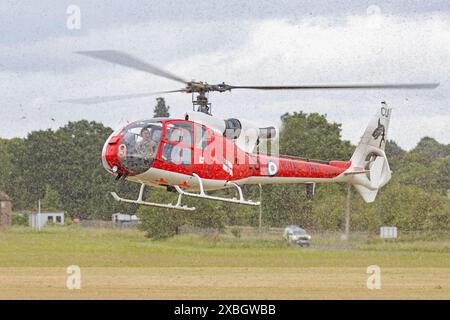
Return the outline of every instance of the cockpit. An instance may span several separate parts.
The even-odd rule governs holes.
[[[186,167],[190,166],[198,161],[203,161],[203,151],[213,135],[213,131],[208,131],[207,128],[199,124],[184,120],[161,120],[154,119],[135,122],[128,125],[124,128],[113,133],[105,145],[103,153],[104,166],[109,171],[120,175],[138,175],[148,171],[151,167],[157,163],[160,165],[164,163],[165,168],[176,165]]]
[[[130,172],[134,174],[140,174],[148,170],[151,166],[156,156],[162,135],[162,123],[155,120],[147,120],[133,123],[125,127],[122,139],[118,149],[118,158],[122,165]]]

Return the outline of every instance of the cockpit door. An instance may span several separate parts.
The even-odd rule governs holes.
[[[161,156],[161,160],[174,165],[191,166],[193,162],[193,144],[194,136],[192,123],[186,121],[174,122],[166,123],[164,143]]]

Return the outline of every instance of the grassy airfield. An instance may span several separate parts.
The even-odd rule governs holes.
[[[39,232],[17,227],[0,231],[0,299],[450,299],[450,236],[425,241],[419,239],[394,243],[352,241],[344,246],[334,245],[336,241],[328,239],[317,239],[308,250],[288,245],[278,239],[236,238],[225,235],[215,237],[193,236],[179,236],[169,240],[155,241],[146,239],[143,233],[135,230],[121,230],[93,229],[72,226],[68,227],[49,227]],[[71,265],[78,265],[81,269],[81,290],[67,290],[66,285],[67,275],[66,268]],[[368,275],[365,271],[369,265],[378,265],[381,269],[381,290],[369,290],[366,285]]]

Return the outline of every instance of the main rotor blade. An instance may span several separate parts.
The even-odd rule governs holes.
[[[106,96],[100,96],[87,98],[83,98],[69,99],[59,100],[58,102],[62,103],[83,104],[88,105],[100,103],[130,99],[147,97],[156,95],[161,94],[177,92],[184,92],[186,89],[181,89],[177,90],[163,91],[159,92],[147,93],[128,94],[124,95]]]
[[[98,50],[96,51],[76,51],[75,53],[91,57],[97,59],[107,61],[114,64],[117,64],[148,73],[186,84],[190,82],[178,76],[154,66],[151,65],[141,60],[126,53],[114,50]]]
[[[268,90],[304,90],[327,89],[434,89],[438,87],[440,83],[413,83],[409,84],[363,84],[329,85],[306,85],[284,86],[229,86],[230,89],[245,89]]]

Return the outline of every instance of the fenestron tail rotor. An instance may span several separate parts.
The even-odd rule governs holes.
[[[196,99],[193,99],[193,105],[198,107],[198,111],[204,112],[210,114],[210,104],[206,95],[208,92],[224,92],[238,89],[275,91],[276,90],[352,90],[407,89],[434,89],[438,87],[440,83],[399,83],[383,84],[379,83],[375,84],[326,84],[282,85],[271,86],[261,85],[239,85],[239,86],[222,83],[212,85],[205,82],[197,81],[189,81],[179,76],[155,66],[133,56],[123,52],[114,50],[99,50],[95,51],[78,51],[75,53],[123,66],[182,83],[186,86],[180,89],[148,93],[141,93],[88,98],[70,99],[61,100],[60,102],[76,103],[81,104],[93,104],[135,98],[141,98],[161,94],[180,92],[197,94]]]

